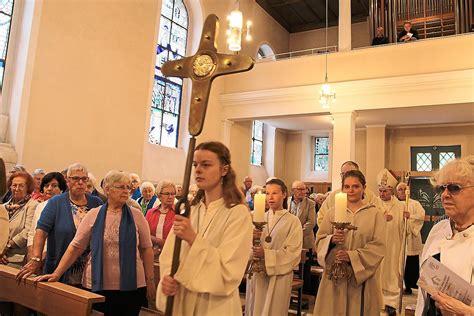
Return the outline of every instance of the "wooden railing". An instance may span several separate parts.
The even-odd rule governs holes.
[[[49,316],[62,315],[74,316],[101,315],[103,314],[92,310],[92,304],[106,301],[104,297],[88,291],[83,290],[58,282],[46,282],[34,283],[30,278],[18,285],[15,278],[18,271],[17,269],[4,265],[0,265],[0,300],[17,303],[41,313]]]

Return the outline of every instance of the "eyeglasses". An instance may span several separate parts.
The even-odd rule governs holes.
[[[447,189],[450,194],[456,195],[460,193],[463,189],[467,188],[474,187],[474,185],[468,186],[464,186],[464,187],[458,184],[452,183],[448,184],[446,184],[438,186],[435,187],[435,191],[440,194],[441,193],[442,193]]]
[[[126,191],[130,191],[131,189],[131,187],[127,185],[125,185],[117,186],[113,185],[114,188],[120,190]]]
[[[90,179],[87,177],[72,176],[67,178],[74,182],[80,182],[78,181],[86,182]]]
[[[23,189],[27,186],[26,185],[21,183],[22,184],[12,184],[11,187],[12,191],[14,189]]]
[[[292,190],[304,191],[307,189],[305,188],[295,188]]]
[[[160,192],[160,195],[169,196],[175,196],[176,194],[177,193],[164,192]]]

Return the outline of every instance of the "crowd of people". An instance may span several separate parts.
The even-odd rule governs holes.
[[[8,240],[0,252],[0,262],[18,268],[17,280],[34,277],[36,281],[57,281],[103,295],[107,299],[93,308],[107,315],[138,315],[141,307],[151,304],[164,311],[167,297],[174,296],[174,315],[242,315],[239,286],[245,282],[245,315],[288,315],[294,269],[300,264],[302,251],[307,256],[304,266],[303,291],[317,295],[313,315],[379,315],[383,309],[390,315],[396,315],[403,276],[406,294],[417,288],[419,265],[432,256],[473,285],[474,243],[474,156],[453,160],[445,165],[432,180],[440,197],[448,218],[436,223],[423,246],[420,233],[426,213],[419,202],[407,196],[406,184],[398,181],[391,171],[384,169],[377,175],[378,193],[367,190],[365,177],[354,160],[341,165],[341,188],[330,192],[311,193],[303,181],[294,181],[289,189],[282,179],[272,177],[260,185],[254,185],[251,176],[244,177],[242,188],[238,187],[229,149],[217,141],[198,144],[194,153],[194,184],[190,187],[188,196],[182,197],[182,188],[171,181],[163,180],[156,184],[140,180],[139,175],[115,170],[108,172],[99,184],[84,165],[75,162],[62,172],[46,172],[40,168],[30,174],[19,164],[12,169],[7,184],[9,190],[0,209],[0,219],[8,223]],[[441,292],[431,293],[419,288],[416,315],[473,314],[474,308]],[[254,201],[256,193],[265,193],[266,198],[263,230],[255,229],[252,223]],[[355,229],[336,229],[336,198],[341,191],[348,197],[344,216]],[[329,277],[329,271],[334,262],[346,262],[353,276],[347,280],[337,282]],[[174,243],[177,237],[183,241],[177,272],[171,277]],[[184,217],[175,212],[176,201],[189,200],[191,207],[190,217]],[[319,285],[311,276],[312,265],[319,265],[325,269]],[[246,275],[249,262],[258,259],[264,271]],[[153,260],[160,260],[160,280],[154,280]],[[29,312],[17,304],[12,306],[16,313]]]

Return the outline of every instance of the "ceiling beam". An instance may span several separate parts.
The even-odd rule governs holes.
[[[282,0],[281,2],[273,4],[270,5],[275,8],[278,7],[285,6],[293,4],[300,3],[304,2],[304,0]]]
[[[268,4],[266,0],[256,0],[256,3],[259,5],[268,13],[282,26],[289,32],[290,32],[290,26],[287,22],[272,6]]]
[[[319,14],[318,13],[318,12],[313,9],[311,5],[309,5],[307,0],[303,0],[304,3],[315,16],[319,21],[322,21],[323,20]]]

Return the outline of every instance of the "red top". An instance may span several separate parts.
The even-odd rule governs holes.
[[[161,203],[159,206],[151,209],[146,213],[146,219],[148,223],[150,228],[150,232],[152,236],[156,236],[156,230],[160,216],[161,212],[160,212],[162,205]],[[163,227],[163,238],[165,241],[172,227],[174,220],[175,216],[174,205],[173,205],[172,209],[167,212],[165,217],[165,221]]]

